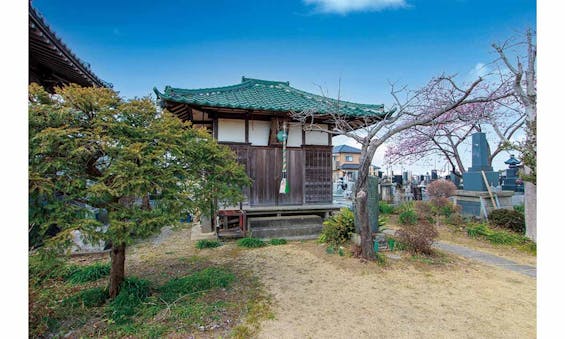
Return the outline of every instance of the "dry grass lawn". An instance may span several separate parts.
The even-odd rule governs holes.
[[[509,271],[488,267],[462,260],[450,264],[434,266],[399,262],[394,263],[387,268],[382,268],[373,263],[365,264],[356,259],[325,254],[324,247],[312,242],[306,242],[242,252],[242,260],[258,274],[274,297],[275,306],[273,310],[276,319],[264,322],[259,337],[264,338],[490,338],[531,338],[536,336],[536,284],[534,279]]]
[[[197,337],[224,337],[237,333],[239,337],[256,336],[263,338],[531,338],[536,336],[536,280],[507,270],[486,266],[449,255],[440,256],[432,262],[415,259],[405,253],[400,261],[389,259],[387,265],[381,267],[375,263],[363,263],[352,257],[326,253],[325,246],[312,241],[292,242],[286,245],[251,249],[238,248],[233,241],[215,249],[196,250],[188,230],[171,231],[152,240],[132,246],[127,253],[126,273],[146,278],[158,284],[202,266],[225,265],[257,277],[270,297],[270,310],[264,308],[259,315],[239,314],[232,320],[244,325],[242,332],[232,331],[235,324],[214,330],[192,333]],[[174,333],[169,333],[169,337],[176,337]]]

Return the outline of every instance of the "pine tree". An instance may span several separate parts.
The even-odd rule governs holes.
[[[87,241],[96,242],[101,240],[112,244],[111,255],[110,296],[115,297],[124,278],[125,249],[134,239],[146,237],[159,231],[161,227],[174,224],[183,214],[209,211],[213,202],[232,204],[242,200],[242,187],[249,184],[249,179],[228,147],[218,144],[205,130],[193,128],[167,111],[159,112],[151,98],[124,100],[113,90],[106,88],[84,88],[73,84],[56,90],[56,95],[50,95],[37,85],[31,84],[29,90],[29,161],[30,243],[41,244],[46,248],[64,251],[72,245],[71,232],[78,229]],[[103,211],[108,214],[104,223],[92,217],[94,211]]]

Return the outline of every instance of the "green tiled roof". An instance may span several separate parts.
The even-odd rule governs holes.
[[[289,82],[269,81],[242,77],[241,84],[222,87],[199,89],[183,89],[166,86],[163,93],[154,88],[158,98],[164,101],[183,103],[201,106],[219,107],[241,109],[275,111],[287,112],[292,111],[310,111],[321,114],[332,113],[339,107],[340,113],[351,117],[372,116],[379,116],[384,115],[384,105],[354,103],[325,97],[299,90],[290,86]]]

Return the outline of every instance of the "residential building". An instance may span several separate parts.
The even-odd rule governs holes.
[[[360,164],[360,160],[361,150],[357,148],[347,145],[334,146],[332,151],[333,163],[333,181],[336,182],[342,178],[347,181],[351,182],[356,180]],[[378,167],[372,164],[369,169],[369,175],[378,175]]]

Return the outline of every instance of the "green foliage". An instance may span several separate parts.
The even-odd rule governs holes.
[[[240,239],[237,241],[237,245],[241,247],[252,248],[257,248],[266,246],[267,244],[263,241],[259,239],[250,237]]]
[[[272,239],[268,242],[272,245],[282,245],[287,244],[287,240],[285,239]]]
[[[495,226],[504,228],[524,235],[526,229],[525,220],[524,214],[514,210],[501,209],[497,209],[490,212],[488,216],[489,223]]]
[[[227,270],[220,268],[207,268],[203,270],[181,278],[172,279],[160,288],[161,298],[167,302],[172,302],[185,295],[194,295],[200,292],[207,291],[211,289],[220,287],[224,288],[229,286],[234,281],[235,277],[233,273]]]
[[[386,265],[387,263],[387,259],[385,254],[378,252],[376,254],[376,262],[380,265]]]
[[[401,212],[399,215],[399,222],[403,225],[414,225],[416,224],[418,220],[418,216],[416,212],[412,210],[408,210]]]
[[[402,202],[395,210],[396,212],[400,214],[407,211],[414,211],[415,209],[415,203],[412,201],[404,201],[406,202]]]
[[[174,224],[182,213],[208,210],[213,201],[223,204],[235,204],[243,198],[241,188],[250,183],[243,167],[237,163],[234,153],[227,146],[218,144],[207,131],[193,128],[169,112],[158,112],[155,104],[149,97],[125,101],[111,89],[72,85],[57,89],[57,97],[51,96],[35,83],[29,86],[29,222],[33,243],[63,250],[71,245],[71,231],[78,230],[90,243],[102,240],[116,244],[130,244],[135,238],[146,237],[158,231],[162,226]],[[101,227],[103,223],[93,217],[96,210],[107,212],[108,230]],[[58,229],[50,235],[49,230],[53,231],[53,224]],[[159,203],[150,205],[150,198]]]
[[[30,278],[34,284],[39,285],[44,281],[50,279],[56,279],[63,278],[72,273],[63,260],[49,252],[42,251],[29,257],[29,274]]]
[[[108,311],[111,319],[119,324],[129,321],[130,317],[136,314],[141,303],[146,300],[151,293],[150,282],[146,280],[134,277],[128,277],[122,284],[119,294],[109,303]]]
[[[378,230],[379,232],[387,229],[386,225],[388,221],[388,217],[381,215],[379,215],[378,218]]]
[[[525,213],[525,208],[524,204],[519,204],[521,205],[517,205],[513,206],[513,210],[523,214]]]
[[[340,256],[344,256],[345,254],[345,253],[342,247],[339,247],[338,250],[338,255]]]
[[[394,212],[394,206],[390,205],[387,203],[383,201],[379,201],[379,213],[384,215],[389,214],[393,214]]]
[[[109,297],[108,289],[103,287],[96,287],[80,291],[76,294],[62,300],[63,306],[68,306],[72,308],[77,307],[99,307],[103,305]]]
[[[496,230],[489,228],[487,224],[483,223],[479,224],[471,224],[467,225],[467,233],[469,237],[476,238],[482,238],[494,244],[513,245],[517,245],[524,248],[527,252],[531,252],[535,253],[535,244],[532,248],[532,241],[523,235],[517,234],[516,233],[503,230]]]
[[[387,242],[388,248],[390,251],[394,251],[396,246],[396,241],[395,239],[391,237],[392,238],[387,238]]]
[[[342,208],[339,212],[331,216],[323,222],[323,227],[322,234],[325,240],[325,242],[337,248],[338,247],[346,242],[351,238],[351,234],[355,232],[354,215],[350,209],[346,208]]]
[[[65,279],[69,282],[73,284],[78,284],[97,280],[110,274],[110,263],[96,263],[88,266],[75,266],[72,271]]]
[[[200,249],[211,248],[215,248],[220,246],[223,244],[219,241],[217,240],[213,240],[203,239],[202,240],[198,240],[196,243],[196,248]]]
[[[523,165],[530,170],[527,174],[524,170],[520,171],[520,177],[522,180],[536,184],[537,180],[537,119],[526,122],[526,138],[524,141],[512,143],[506,143],[504,148],[519,151],[521,155],[520,159]]]
[[[478,224],[468,224],[466,228],[468,236],[473,238],[481,236],[487,236],[491,234],[493,230],[490,230],[486,224],[482,223]]]

